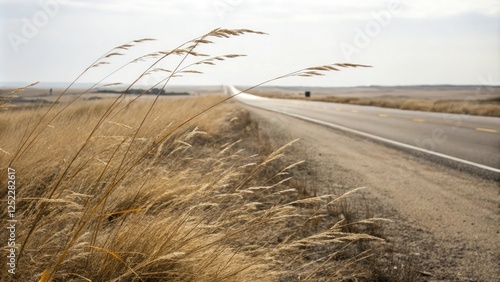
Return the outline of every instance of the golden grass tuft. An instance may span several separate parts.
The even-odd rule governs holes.
[[[241,137],[248,136],[249,120],[247,115],[230,104],[214,109],[193,125],[188,125],[146,155],[140,163],[126,174],[101,204],[97,205],[124,170],[167,130],[203,107],[221,98],[161,99],[151,114],[150,122],[132,143],[130,138],[139,122],[136,118],[148,110],[148,103],[137,103],[116,115],[114,120],[103,125],[59,185],[55,196],[48,200],[48,193],[64,171],[64,167],[83,141],[80,136],[85,136],[111,101],[85,102],[75,104],[53,122],[54,127],[40,138],[15,165],[20,181],[18,200],[18,217],[23,218],[17,238],[21,243],[44,202],[44,213],[26,244],[16,277],[21,280],[35,278],[44,281],[86,281],[237,281],[275,281],[283,277],[298,276],[300,272],[316,277],[314,270],[319,264],[296,266],[305,253],[314,253],[319,261],[353,241],[377,239],[368,235],[339,233],[336,229],[328,230],[331,218],[326,207],[336,201],[332,195],[309,198],[290,185],[290,172],[301,167],[302,162],[287,164],[280,161],[293,142],[259,157],[253,153],[262,146],[257,139],[248,140],[255,147],[242,146]],[[14,152],[26,126],[33,122],[31,117],[43,115],[43,108],[0,113],[1,118],[10,122],[1,132],[13,137],[0,145]],[[91,217],[79,233],[56,271],[53,267],[86,215]],[[325,223],[325,231],[316,234],[308,230],[308,222],[321,218]],[[126,144],[130,145],[129,160],[122,165],[116,157],[124,153]],[[349,276],[356,277],[357,273],[344,270],[338,278]],[[326,269],[341,262],[332,258]],[[250,126],[252,135],[258,136],[257,127]],[[0,158],[2,163],[9,162],[6,154]]]

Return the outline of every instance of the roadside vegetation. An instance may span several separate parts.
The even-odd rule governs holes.
[[[249,93],[263,97],[285,99],[295,99],[316,101],[337,103],[359,105],[389,108],[430,112],[436,112],[471,115],[500,117],[500,98],[494,98],[483,100],[446,100],[402,98],[379,97],[375,98],[359,97],[351,97],[321,96],[305,97],[297,95],[292,95],[254,90]]]
[[[299,281],[371,281],[378,279],[401,281],[400,276],[392,274],[392,266],[376,267],[377,251],[385,244],[380,229],[387,219],[356,216],[362,214],[349,208],[349,197],[358,192],[356,188],[344,194],[322,194],[293,176],[307,167],[302,161],[286,159],[294,141],[284,144],[276,144],[263,133],[247,112],[228,102],[231,97],[173,98],[117,95],[109,99],[86,101],[84,92],[65,102],[24,108],[8,104],[8,97],[2,102],[0,156],[2,179],[6,179],[8,167],[16,170],[16,261],[15,274],[8,273],[10,265],[2,263],[1,281]],[[241,56],[233,54],[212,57],[195,52],[198,45],[210,43],[209,39],[261,33],[256,31],[217,29],[170,50],[141,56],[141,60],[152,60],[142,75],[129,85],[129,89],[146,74],[153,72],[165,73],[160,90],[174,75],[199,72],[190,68],[202,64],[212,65],[216,62]],[[108,59],[151,39],[140,39],[114,48],[88,67],[83,73],[106,64]],[[357,67],[362,65],[340,64],[304,69],[287,75],[311,76],[335,68]],[[181,62],[172,70],[156,70],[163,58],[178,54]],[[185,59],[203,57],[184,67]],[[7,230],[3,227],[0,236],[7,239]]]

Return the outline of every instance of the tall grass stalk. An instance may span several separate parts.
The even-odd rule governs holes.
[[[380,240],[374,236],[341,232],[338,226],[343,224],[341,219],[328,219],[328,207],[346,195],[328,195],[309,197],[290,185],[290,172],[305,164],[301,162],[285,163],[281,160],[293,142],[259,156],[250,151],[263,146],[256,137],[245,148],[239,141],[244,136],[258,136],[259,132],[249,117],[227,102],[239,93],[229,96],[179,100],[162,98],[159,93],[149,104],[138,99],[160,84],[163,90],[174,76],[201,72],[193,68],[243,56],[239,54],[212,56],[196,52],[198,46],[212,43],[212,39],[265,33],[246,29],[223,29],[219,28],[184,43],[171,50],[149,53],[133,59],[115,69],[102,80],[64,104],[58,103],[67,92],[85,73],[108,63],[108,59],[115,56],[125,56],[128,49],[153,39],[139,39],[113,48],[87,67],[47,108],[2,112],[1,116],[6,122],[0,129],[10,139],[1,144],[0,160],[19,171],[21,179],[17,199],[22,225],[18,232],[18,272],[13,278],[44,281],[244,281],[252,280],[272,281],[302,272],[310,279],[315,279],[325,268],[339,279],[362,276],[354,269],[346,270],[345,265],[355,263],[351,260],[335,259],[350,249],[351,242],[362,240]],[[93,87],[136,62],[149,59],[153,60],[123,92],[112,99],[95,102],[80,101]],[[126,93],[166,58],[180,54],[179,62],[170,70],[162,70],[165,76],[149,89],[127,102]],[[244,91],[275,80],[297,76],[316,76],[343,68],[369,66],[356,64],[338,63],[298,70],[256,85]],[[311,222],[323,222],[326,228],[317,233],[308,230]],[[36,120],[26,131],[18,130],[32,118]],[[306,256],[314,256],[317,263],[308,262]],[[12,279],[2,273],[2,280]],[[366,255],[360,254],[353,257],[359,259]]]

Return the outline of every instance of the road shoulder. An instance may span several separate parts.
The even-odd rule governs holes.
[[[375,217],[391,218],[395,222],[385,227],[388,242],[393,248],[393,255],[407,257],[428,280],[493,281],[500,277],[497,269],[499,256],[499,221],[498,204],[500,200],[498,183],[490,180],[485,180],[468,173],[459,171],[429,160],[423,159],[360,137],[268,111],[247,107],[262,129],[273,138],[287,140],[302,138],[294,152],[296,158],[304,159],[308,164],[308,170],[312,172],[309,185],[316,187],[319,193],[343,192],[356,187],[368,187],[362,194],[363,202],[361,208],[369,208]]]

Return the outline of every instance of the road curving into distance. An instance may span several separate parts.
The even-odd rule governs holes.
[[[363,136],[398,147],[435,158],[477,171],[482,171],[496,178],[500,177],[500,118],[414,111],[324,102],[265,98],[245,93],[241,93],[234,97],[239,101],[247,105],[284,114]],[[228,86],[229,94],[234,95],[241,91],[233,86]]]

